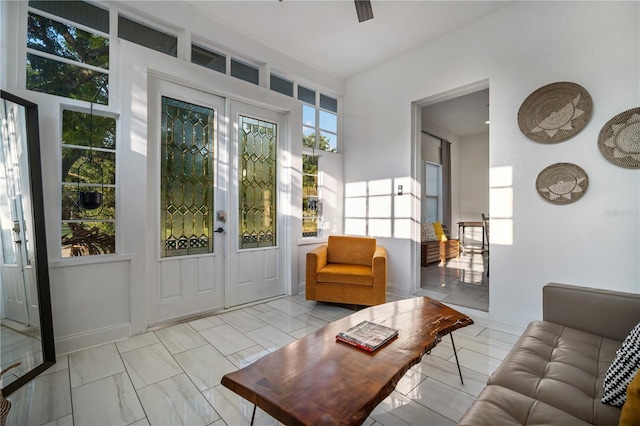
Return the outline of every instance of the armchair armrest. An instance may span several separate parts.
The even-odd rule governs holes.
[[[327,265],[327,260],[328,246],[324,244],[307,253],[306,259],[305,286],[306,300],[315,300],[316,296],[317,272]]]
[[[386,249],[381,246],[377,246],[372,259],[372,269],[375,304],[380,304],[385,302],[386,298],[387,272],[387,256]]]
[[[543,320],[552,322],[589,332],[622,342],[633,327],[640,322],[640,294],[631,293],[554,283],[548,283],[543,288]]]

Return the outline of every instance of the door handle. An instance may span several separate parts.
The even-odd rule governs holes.
[[[221,227],[218,228],[213,232],[218,233],[223,233],[224,231],[225,230]]]

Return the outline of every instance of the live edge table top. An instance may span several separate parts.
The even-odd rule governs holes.
[[[364,309],[327,325],[313,333],[261,358],[247,367],[225,375],[222,379],[223,385],[262,409],[281,422],[288,425],[360,425],[373,409],[390,394],[409,368],[419,362],[424,354],[432,349],[447,333],[474,323],[471,318],[435,300],[425,297],[420,297],[391,302]],[[381,324],[399,330],[398,337],[372,353],[336,340],[335,335],[365,320]]]

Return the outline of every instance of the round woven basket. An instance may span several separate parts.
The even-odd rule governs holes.
[[[561,205],[573,203],[583,196],[588,186],[588,176],[582,168],[572,163],[557,163],[547,167],[540,172],[536,180],[536,187],[539,194],[546,200],[552,203]]]
[[[528,96],[522,104],[518,113],[518,125],[523,134],[533,141],[549,144],[566,141],[574,136],[584,128],[591,117],[593,106],[591,97],[587,90],[575,83],[567,82],[558,82],[541,87]]]
[[[606,159],[612,163],[622,167],[636,169],[640,168],[640,108],[632,108],[617,115],[607,122],[601,130],[598,139],[598,147],[601,153]]]

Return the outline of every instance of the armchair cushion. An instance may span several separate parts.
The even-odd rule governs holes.
[[[340,264],[328,264],[318,272],[317,277],[318,282],[337,283],[371,286],[373,285],[373,276],[371,266]]]
[[[328,253],[327,262],[332,263],[371,266],[374,253],[376,249],[376,240],[372,238],[342,236],[329,236],[328,241]]]

